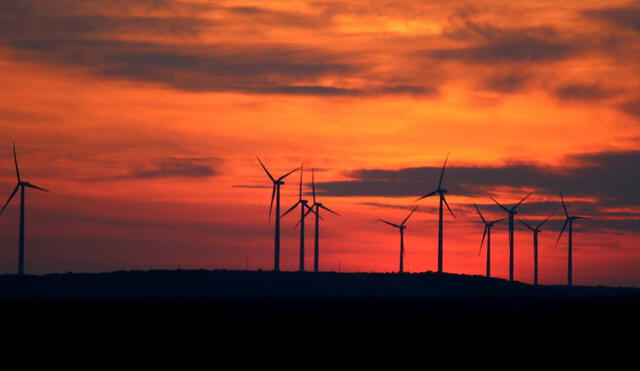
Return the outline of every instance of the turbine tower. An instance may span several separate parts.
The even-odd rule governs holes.
[[[25,217],[25,188],[31,188],[45,192],[49,192],[48,190],[34,185],[28,182],[22,181],[19,170],[16,152],[15,143],[13,143],[13,154],[17,180],[17,184],[6,202],[0,211],[0,216],[20,188],[20,214],[19,237],[19,246],[18,269],[18,275],[24,275],[24,250],[25,240],[24,236],[25,232],[25,225],[24,221]]]
[[[272,176],[260,159],[257,157],[260,164],[272,182],[273,184],[270,206],[269,211],[269,223],[270,223],[273,206],[274,196],[276,200],[276,208],[275,212],[276,216],[275,229],[275,242],[274,265],[274,271],[277,272],[280,270],[279,264],[280,260],[280,194],[280,186],[286,184],[282,181],[288,176],[299,169],[299,168],[294,169],[290,171],[282,176],[276,179]]]
[[[301,223],[304,218],[312,211],[315,213],[315,228],[314,251],[314,271],[315,273],[319,272],[319,221],[321,218],[320,213],[320,209],[324,209],[329,212],[338,216],[341,215],[325,206],[321,203],[316,201],[315,183],[314,176],[314,169],[312,169],[312,187],[313,203],[309,210],[304,214],[302,219],[297,223]]]
[[[532,193],[530,193],[521,200],[510,209],[507,208],[491,197],[492,200],[506,212],[508,213],[509,229],[509,280],[512,281],[514,280],[514,222],[515,214],[517,214],[517,209],[526,199],[532,195]]]
[[[583,216],[573,216],[569,214],[564,201],[562,193],[560,190],[560,196],[564,212],[566,217],[565,222],[562,228],[554,247],[557,247],[561,237],[567,226],[569,227],[568,236],[568,280],[567,282],[568,286],[572,286],[572,232],[573,234],[572,226],[574,220],[583,219],[587,218]]]
[[[533,236],[534,258],[534,285],[538,286],[538,233],[541,232],[541,227],[554,215],[552,214],[545,219],[537,225],[533,227],[524,221],[523,220],[519,220],[524,226],[533,232]]]
[[[412,215],[419,207],[414,207],[407,217],[404,219],[400,225],[381,219],[378,219],[379,221],[387,224],[391,226],[399,229],[400,233],[400,256],[399,269],[399,273],[404,273],[404,257],[405,253],[404,244],[404,229],[408,228],[404,225]]]
[[[303,164],[301,168],[299,188],[299,200],[281,216],[283,217],[292,211],[297,207],[300,206],[301,215],[299,223],[295,225],[300,224],[300,246],[299,269],[300,272],[304,272],[305,250],[304,241],[305,243],[305,225],[304,220],[306,216],[306,211],[310,210],[315,212],[308,204],[307,200],[302,199],[302,192],[303,170]]]
[[[425,198],[436,195],[439,195],[439,215],[438,238],[438,272],[441,273],[443,272],[443,204],[445,205],[455,220],[455,215],[446,200],[445,195],[448,191],[442,188],[443,177],[449,154],[447,154],[444,164],[442,168],[439,180],[437,189],[430,193],[424,195],[416,200],[416,202]]]
[[[481,242],[480,250],[479,254],[481,254],[481,251],[484,244],[485,236],[487,239],[487,249],[486,272],[486,277],[490,278],[491,264],[490,266],[491,259],[490,261],[491,251],[491,229],[495,224],[506,220],[506,218],[499,219],[492,221],[488,221],[484,218],[477,205],[475,203],[474,206],[483,223],[485,226],[483,233],[483,236]]]

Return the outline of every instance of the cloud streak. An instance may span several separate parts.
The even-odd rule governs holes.
[[[222,159],[212,158],[183,158],[169,157],[150,161],[146,166],[138,166],[134,168],[126,174],[92,178],[91,181],[109,181],[132,180],[143,180],[163,178],[205,178],[220,175],[220,172],[217,166],[222,163]]]
[[[640,150],[628,152],[608,152],[579,154],[567,157],[566,162],[572,167],[562,168],[542,167],[532,163],[509,163],[503,166],[478,167],[450,165],[446,171],[444,185],[452,194],[474,197],[485,197],[492,194],[492,190],[502,187],[533,189],[546,194],[557,194],[558,189],[562,189],[574,196],[598,198],[608,206],[640,206],[640,195],[637,191],[640,187],[640,179],[637,175],[637,165],[640,161]],[[440,166],[432,167],[406,168],[394,170],[372,169],[361,169],[350,172],[351,180],[318,183],[317,187],[320,194],[328,196],[375,196],[396,197],[419,196],[435,189],[440,171]]]

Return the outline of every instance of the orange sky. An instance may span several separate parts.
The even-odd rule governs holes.
[[[15,139],[24,179],[52,190],[50,194],[27,192],[27,273],[165,268],[238,268],[269,269],[273,266],[273,232],[267,221],[270,185],[254,157],[259,154],[273,173],[281,174],[304,162],[306,168],[320,168],[316,177],[323,202],[343,215],[322,221],[321,270],[395,271],[398,265],[398,232],[376,221],[377,217],[401,221],[417,197],[436,188],[438,170],[447,152],[451,153],[445,184],[452,192],[448,199],[458,217],[445,222],[445,271],[482,275],[485,261],[478,253],[482,227],[471,206],[474,201],[495,218],[501,215],[488,196],[513,204],[528,191],[535,191],[519,216],[536,221],[553,212],[560,215],[557,191],[562,186],[573,212],[594,218],[575,227],[574,282],[580,284],[640,285],[638,176],[640,121],[640,2],[572,1],[484,1],[467,3],[408,1],[142,1],[134,3],[122,0],[8,0],[0,6],[0,192],[8,197],[15,183],[10,144]],[[407,229],[407,271],[436,269],[437,222],[436,199],[425,199]],[[566,273],[566,239],[553,248],[562,222],[555,220],[541,236],[540,282],[564,284]],[[16,199],[0,218],[0,272],[10,273],[16,270],[18,209]],[[516,235],[516,279],[531,283],[531,233],[519,228]],[[283,220],[282,266],[289,271],[297,269],[297,232],[294,218]],[[493,254],[494,274],[506,278],[508,254],[505,225],[495,227]],[[283,208],[296,201],[296,173],[283,188]],[[384,180],[367,170],[384,170]],[[306,246],[313,244],[310,227]]]

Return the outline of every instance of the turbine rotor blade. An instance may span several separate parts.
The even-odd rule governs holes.
[[[530,230],[533,231],[535,231],[535,228],[531,227],[529,224],[522,220],[518,219],[518,221]]]
[[[480,217],[485,224],[487,224],[487,222],[485,218],[484,218],[477,205],[474,203],[473,205],[477,212]]]
[[[266,167],[259,158],[260,157],[256,156],[260,164],[270,179],[274,182],[276,181],[267,169]]]
[[[483,247],[485,238],[487,234],[488,230],[489,227],[486,224],[485,226],[481,242],[480,248],[479,255],[481,255],[482,247]]]
[[[284,179],[293,173],[301,169],[299,168],[295,168],[284,175],[277,179],[277,181],[280,181]]]
[[[443,194],[443,200],[448,210],[454,218],[455,220],[456,218],[456,217],[449,205],[446,199]]]
[[[444,174],[446,165],[448,160],[449,154],[449,152],[448,152],[443,166],[441,172],[438,185],[438,189],[440,189],[442,184]]]
[[[536,229],[540,229],[554,214],[553,213],[551,214],[536,226]]]
[[[491,224],[494,224],[505,221],[506,220],[508,219],[506,218],[502,218],[491,222]]]
[[[569,214],[564,201],[562,192],[561,190],[559,191],[562,205],[564,212],[567,217],[569,217]]]
[[[418,208],[419,207],[415,207],[410,213],[403,221],[400,225],[403,226],[404,226],[404,225],[412,215]]]
[[[437,189],[436,191],[434,191],[421,197],[420,197],[413,202],[415,202],[419,201],[423,199],[434,195],[438,193]]]
[[[560,233],[554,246],[554,248],[557,247],[558,244],[560,240],[562,235],[566,228],[569,222],[569,219],[567,218],[562,228]]]
[[[25,186],[31,188],[46,192],[50,192],[49,191],[45,189],[34,185],[30,183],[24,183]]]
[[[382,222],[394,227],[399,228],[400,228],[400,225],[395,224],[388,221],[382,219],[378,219],[378,221]]]
[[[320,207],[338,216],[339,216],[341,215],[336,212],[323,205],[317,205]]]
[[[299,203],[300,205],[300,201],[297,202],[290,208],[284,213],[283,213],[281,217],[282,217],[286,216],[289,212],[293,211],[298,205]]]
[[[323,219],[317,212],[313,210],[313,207],[309,207],[308,205],[304,205],[307,206],[308,210],[302,217],[302,218],[298,220],[294,227],[295,228],[301,223],[303,219],[307,217],[308,214],[312,212],[317,215],[321,219]]]
[[[310,208],[307,204],[308,211],[302,216],[305,217],[310,213],[313,212],[314,214],[318,214],[317,213],[314,209],[313,211],[313,206],[311,207]]]
[[[22,182],[21,181],[21,180],[18,163],[17,160],[16,149],[15,142],[13,142],[13,153],[15,166],[18,183]]]
[[[310,211],[311,212],[315,214],[319,216],[317,217],[321,220],[326,220],[321,215],[316,212],[318,211],[313,210],[313,208],[308,206],[307,204],[307,208],[310,210],[303,216],[306,217],[308,213],[309,214]]]
[[[534,193],[532,192],[531,192],[522,199],[517,204],[513,206],[511,210],[513,211],[520,205],[528,198]]]
[[[275,196],[276,190],[276,183],[273,184],[273,185],[271,198],[269,212],[269,225],[270,223],[272,212],[273,204]]]
[[[303,170],[303,165],[302,163],[300,168],[301,170],[300,175],[299,192],[299,200],[302,200],[302,188],[303,178],[303,174],[304,168]]]
[[[18,190],[20,186],[19,184],[16,186],[6,202],[0,211],[0,215],[1,215],[7,206],[15,195]]]
[[[495,203],[505,211],[508,212],[510,212],[510,210],[505,207],[492,197],[489,198],[495,202],[493,203]]]

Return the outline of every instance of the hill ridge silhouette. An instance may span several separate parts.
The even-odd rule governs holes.
[[[432,272],[399,274],[395,273],[282,272],[229,270],[180,270],[139,270],[96,273],[55,273],[43,275],[0,275],[0,300],[25,299],[107,299],[192,298],[196,299],[237,298],[440,298],[535,298],[626,297],[640,298],[640,289],[627,287],[585,286],[572,287],[551,285],[534,286],[526,283],[514,282],[499,278],[487,278],[483,276]]]

